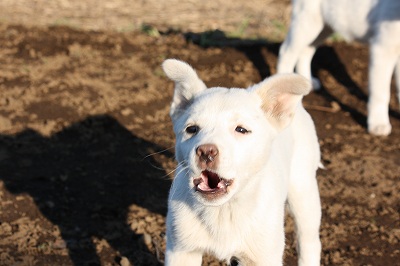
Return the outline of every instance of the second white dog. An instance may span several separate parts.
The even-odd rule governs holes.
[[[240,265],[281,265],[285,242],[284,231],[284,221],[285,203],[287,199],[296,223],[299,255],[299,265],[319,265],[321,246],[319,238],[321,211],[316,173],[320,160],[320,152],[314,125],[310,116],[301,105],[301,98],[311,90],[311,84],[304,78],[296,74],[277,75],[247,89],[228,88],[216,87],[208,89],[189,65],[178,60],[168,59],[163,64],[163,68],[168,77],[175,82],[175,90],[170,112],[176,137],[176,157],[178,165],[168,199],[166,265],[201,265],[203,253],[209,252],[222,260],[230,261],[233,257],[237,259]]]
[[[391,78],[395,69],[398,97],[400,102],[400,0],[292,0],[293,5],[292,18],[289,32],[279,52],[278,73],[285,73],[292,72],[296,66],[296,71],[311,80],[311,72],[310,63],[317,47],[334,31],[338,32],[348,41],[356,40],[370,44],[369,89],[368,116],[368,130],[371,134],[380,135],[389,135],[392,129],[389,119],[389,107]],[[319,84],[317,80],[313,80],[314,87],[318,88]]]

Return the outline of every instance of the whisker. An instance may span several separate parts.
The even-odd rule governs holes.
[[[180,171],[175,174],[178,175],[182,172],[188,169],[190,169],[189,165],[186,163],[186,161],[183,162],[182,161],[174,171],[175,171],[179,168],[178,167],[186,164],[186,166],[182,167]],[[187,174],[190,172],[185,173]]]
[[[185,162],[180,162],[174,169],[167,173],[163,176],[162,177],[162,178],[166,178],[167,177],[176,171],[179,167],[179,166],[184,165]],[[182,168],[184,169],[188,167],[187,165],[186,167]],[[181,172],[176,173],[178,174]]]
[[[186,174],[190,173],[189,172],[189,168],[190,169],[189,165],[185,164],[187,165],[183,167],[182,168],[177,174],[177,175],[181,173],[183,171],[187,171]],[[170,196],[173,197],[176,191],[176,187],[173,186],[171,187]],[[183,165],[187,162],[181,162],[180,165]],[[176,170],[178,167],[175,169]]]
[[[142,158],[142,160],[144,160],[148,158],[157,154],[162,154],[162,153],[167,151],[170,150],[174,149],[174,146],[171,147],[167,148],[166,148],[162,150],[151,153]]]
[[[162,153],[175,148],[174,147],[174,146],[155,152],[151,153],[142,158],[142,162],[143,161],[148,158],[158,154],[162,154]],[[154,164],[150,161],[149,163],[154,169],[161,170],[166,170],[162,167],[160,167]]]

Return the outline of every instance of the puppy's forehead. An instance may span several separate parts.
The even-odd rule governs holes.
[[[259,104],[259,98],[254,94],[245,89],[217,87],[213,87],[206,90],[202,93],[198,95],[193,103],[193,108],[206,108],[210,111],[215,110],[223,110],[239,108],[247,106],[246,108],[250,106],[254,107]]]

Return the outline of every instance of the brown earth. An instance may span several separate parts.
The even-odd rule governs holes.
[[[46,13],[32,12],[8,1],[11,12],[0,9],[11,18],[0,22],[0,265],[157,265],[162,261],[165,244],[165,226],[166,200],[175,165],[173,148],[174,138],[168,114],[173,85],[163,74],[160,65],[165,58],[179,58],[193,65],[208,86],[225,86],[246,87],[274,73],[279,44],[259,39],[234,39],[225,37],[223,32],[202,33],[201,30],[214,29],[209,22],[181,24],[178,28],[160,16],[159,36],[152,31],[119,31],[111,26],[98,29],[87,27],[80,28],[43,22]],[[323,212],[321,231],[323,265],[400,265],[400,182],[400,112],[393,85],[390,108],[393,133],[388,137],[369,136],[366,131],[367,70],[368,50],[365,46],[335,42],[319,48],[313,63],[314,72],[321,80],[323,89],[304,98],[304,104],[316,122],[325,168],[318,173]],[[288,218],[286,226],[287,236],[285,265],[296,265],[296,255],[292,220]],[[207,256],[203,265],[219,265],[212,257]],[[30,2],[42,8],[44,0]],[[220,16],[215,16],[214,24],[221,25]],[[232,33],[229,24],[222,30]],[[142,1],[143,6],[152,1]],[[242,17],[235,21],[240,24]]]

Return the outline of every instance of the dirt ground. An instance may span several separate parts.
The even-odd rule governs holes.
[[[225,86],[246,87],[274,73],[279,45],[286,29],[290,7],[288,1],[231,1],[228,6],[225,1],[133,1],[128,5],[121,0],[105,1],[105,7],[93,1],[51,1],[5,0],[0,3],[0,265],[160,265],[164,257],[166,201],[175,165],[173,148],[174,138],[168,113],[174,85],[163,75],[160,65],[165,58],[179,58],[192,64],[208,86]],[[316,123],[325,168],[317,171],[323,210],[321,232],[323,265],[400,265],[400,114],[393,84],[390,110],[393,133],[388,137],[373,137],[366,133],[366,117],[368,48],[361,44],[328,43],[319,49],[313,62],[314,73],[321,79],[323,89],[305,97],[304,104]],[[286,224],[287,240],[284,265],[296,265],[295,241],[293,237],[293,222],[289,217]],[[203,265],[223,265],[210,256],[205,256]]]

